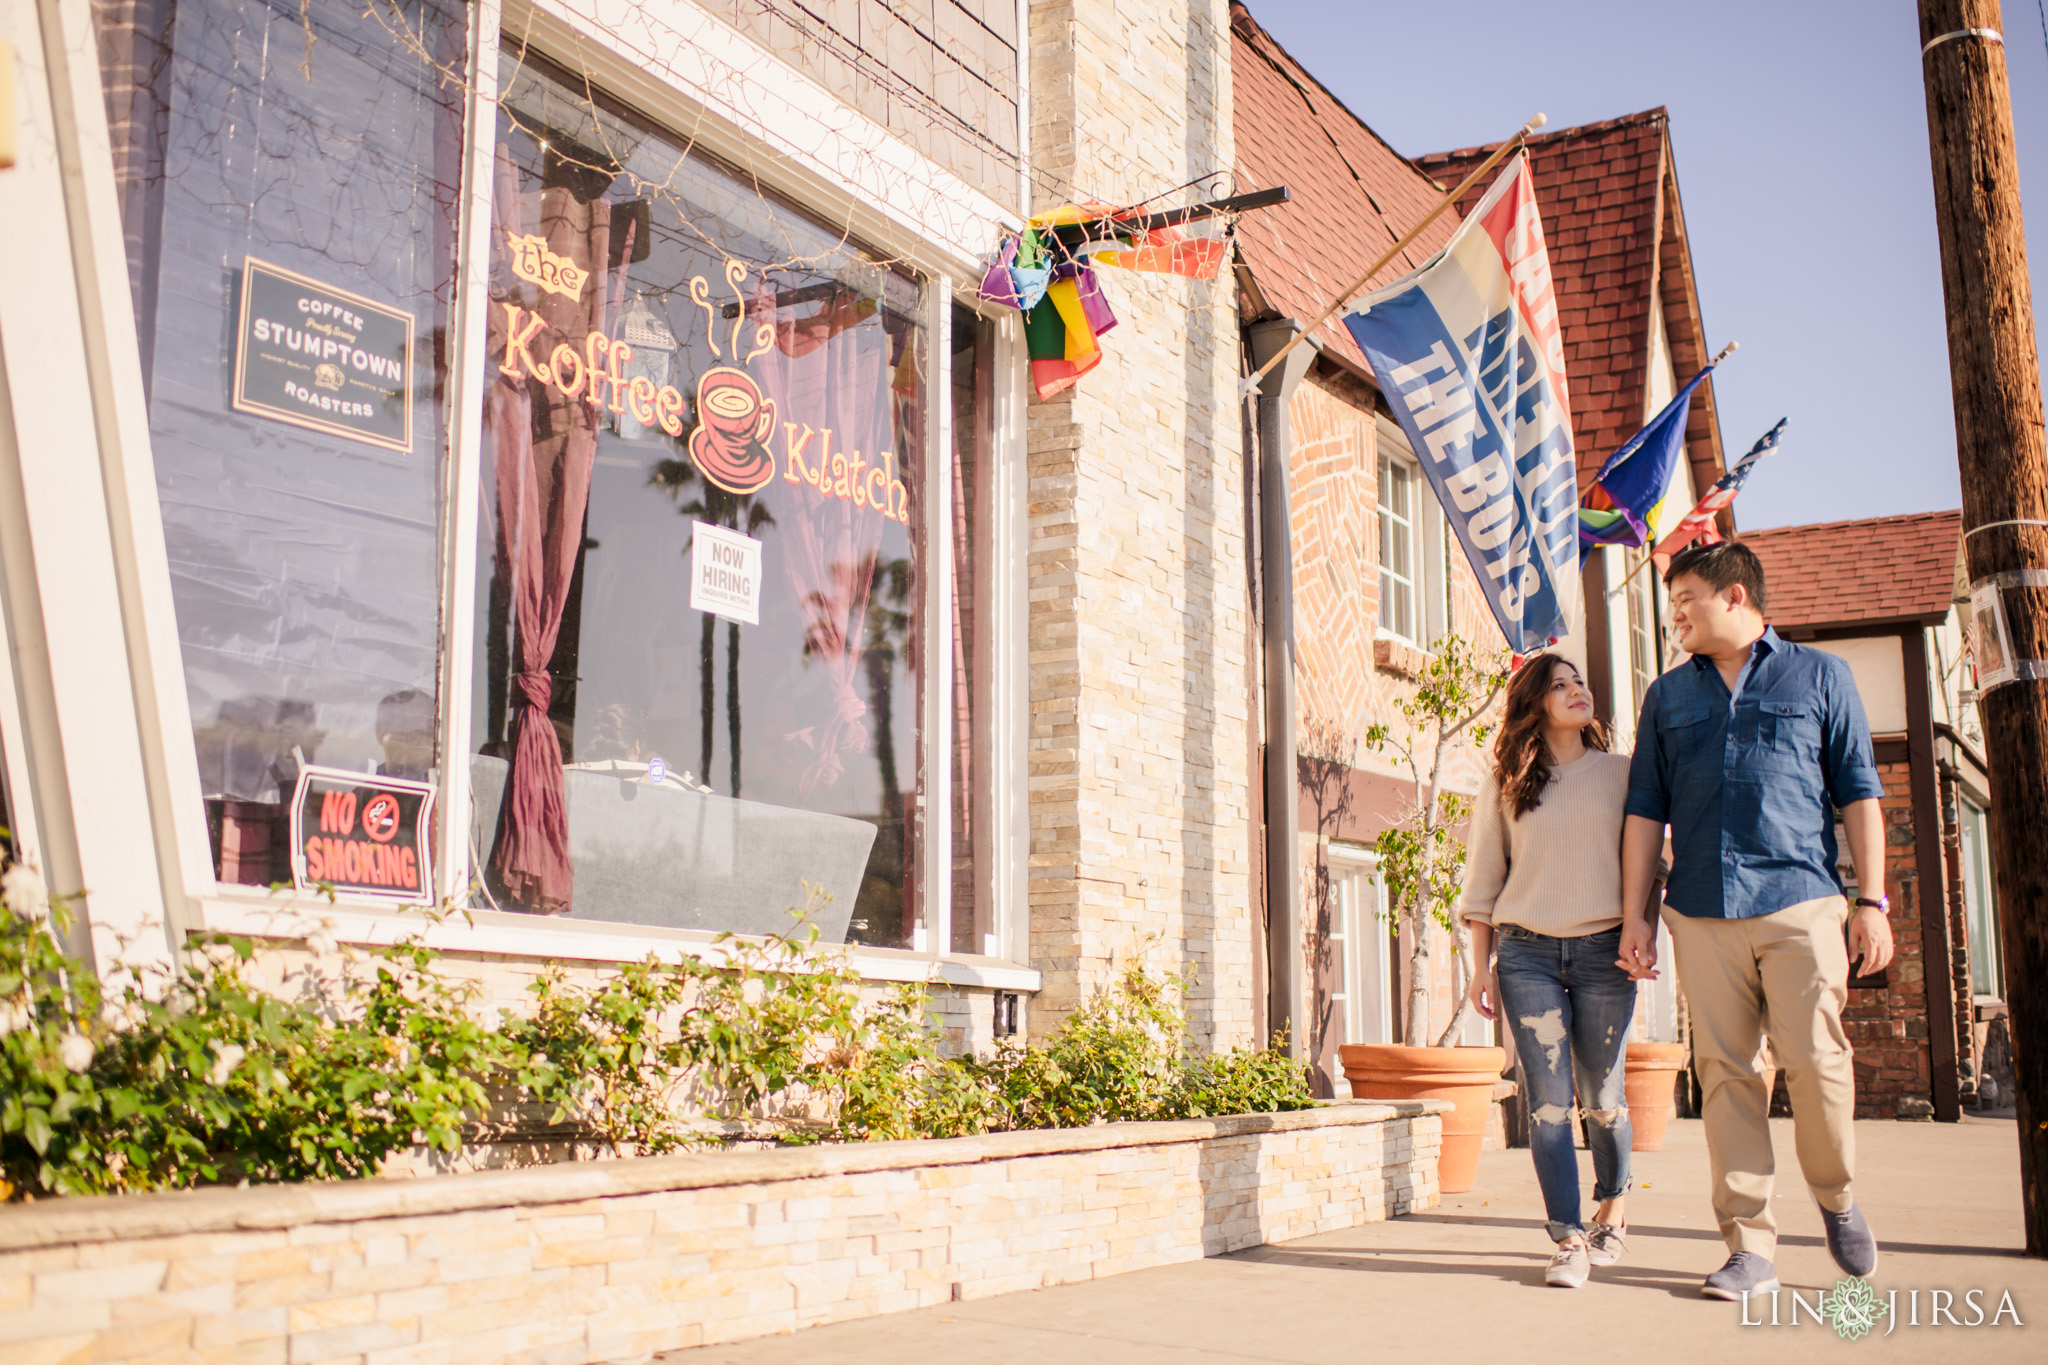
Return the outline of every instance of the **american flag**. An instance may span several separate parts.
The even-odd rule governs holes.
[[[1732,503],[1755,465],[1778,448],[1788,419],[1782,419],[1715,483],[1701,500],[1668,535],[1653,547],[1653,556],[1664,562],[1696,539],[1715,544],[1721,538],[1714,524],[1715,515]]]

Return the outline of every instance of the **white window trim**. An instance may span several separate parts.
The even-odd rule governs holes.
[[[1434,491],[1399,427],[1384,416],[1375,415],[1377,456],[1409,470],[1414,486],[1413,510],[1409,520],[1411,554],[1409,584],[1417,634],[1411,635],[1386,626],[1384,600],[1375,622],[1375,639],[1391,640],[1428,653],[1450,629],[1447,542],[1452,538],[1443,511]],[[1378,551],[1385,547],[1376,544],[1374,574],[1384,571]],[[1376,512],[1373,534],[1380,535]],[[1373,472],[1377,489],[1377,460]],[[1384,495],[1376,491],[1376,502]]]
[[[1357,964],[1360,945],[1351,939],[1354,928],[1362,936],[1373,932],[1386,939],[1386,889],[1379,875],[1380,858],[1374,849],[1330,841],[1324,849],[1333,882],[1340,874],[1347,877],[1363,874],[1371,885],[1372,909],[1370,916],[1358,915],[1356,924],[1345,924],[1339,974],[1344,990],[1338,993],[1344,997],[1343,1021],[1346,1043],[1364,1042],[1364,1038],[1352,1036],[1353,1019],[1365,1008],[1350,999],[1352,968]],[[1382,1036],[1394,1042],[1392,996],[1398,978],[1391,955],[1386,963],[1385,997],[1375,1002]],[[1390,956],[1394,950],[1390,945],[1385,950]]]
[[[501,34],[579,61],[597,83],[691,138],[693,145],[745,168],[919,271],[928,283],[929,494],[945,492],[952,468],[942,437],[950,420],[950,303],[956,290],[973,293],[982,254],[1017,218],[734,30],[687,4],[659,7],[660,19],[636,0],[480,0],[470,7],[472,80],[465,110],[467,192],[460,211],[442,528],[443,623],[440,676],[444,755],[468,756],[481,417],[477,386],[484,375],[496,70]],[[90,211],[77,250],[123,286],[98,292],[95,381],[126,456],[118,491],[132,534],[131,646],[145,642],[155,705],[138,707],[153,794],[148,824],[160,858],[174,851],[185,903],[171,906],[171,927],[295,939],[323,926],[340,941],[370,945],[418,935],[438,950],[605,962],[637,961],[651,952],[716,956],[721,951],[705,933],[474,910],[437,921],[346,893],[313,907],[214,879],[140,374],[98,68],[84,0],[58,0],[78,36],[72,85]],[[950,636],[943,632],[931,658],[920,790],[939,823],[925,843],[926,952],[853,946],[848,958],[866,978],[1035,991],[1041,975],[1027,966],[1028,795],[1015,780],[1028,740],[1028,602],[1020,553],[1000,553],[990,706],[1006,722],[983,769],[995,778],[994,907],[1002,959],[942,951],[950,942],[950,778],[943,738],[950,725]],[[997,318],[994,531],[1020,548],[1026,528],[1022,325],[1016,317]],[[468,892],[468,763],[443,760],[435,820],[443,860],[436,892],[457,902]],[[945,620],[953,576],[935,573],[927,609]],[[944,566],[951,521],[937,516],[928,545]]]

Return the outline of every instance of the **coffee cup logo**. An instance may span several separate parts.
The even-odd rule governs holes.
[[[689,442],[693,462],[709,483],[737,495],[751,494],[761,488],[774,473],[774,462],[765,444],[775,427],[775,403],[762,396],[754,380],[742,371],[719,366],[701,374],[697,389],[697,429]]]

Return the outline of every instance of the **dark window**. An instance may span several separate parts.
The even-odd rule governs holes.
[[[825,938],[907,946],[916,940],[924,593],[925,353],[920,282],[823,224],[537,57],[503,61],[494,201],[476,619],[473,853],[488,904],[582,918],[754,932],[786,930],[808,882],[832,893],[817,918]]]
[[[461,63],[466,31],[462,5],[428,0],[365,6],[358,0],[98,0],[97,23],[179,637],[218,871],[224,880],[263,883],[286,877],[280,803],[303,761],[422,777],[435,765],[443,351],[454,280],[455,206],[463,127],[460,91],[435,65]]]

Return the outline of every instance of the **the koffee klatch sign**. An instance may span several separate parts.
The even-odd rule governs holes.
[[[249,257],[243,267],[232,405],[237,410],[398,451],[411,451],[413,407],[411,381],[415,316]]]

